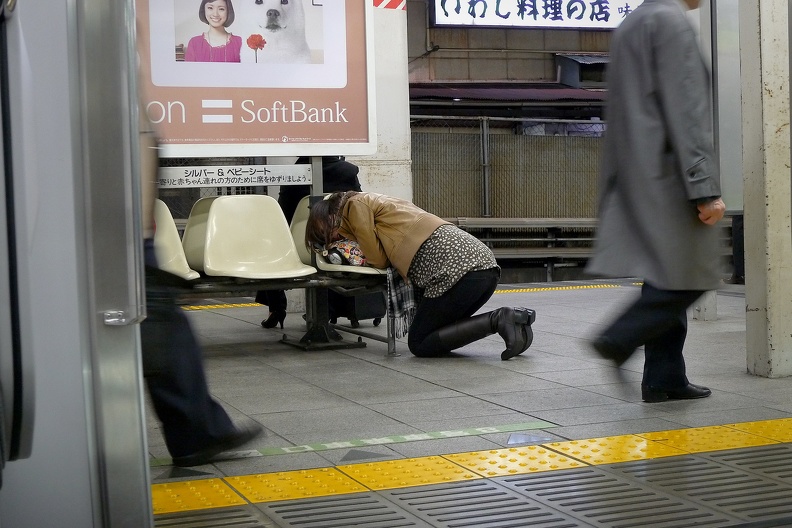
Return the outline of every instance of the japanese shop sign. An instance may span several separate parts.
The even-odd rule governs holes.
[[[372,21],[371,1],[263,0],[136,0],[138,50],[143,108],[159,133],[163,157],[197,157],[355,155],[370,154],[376,150]]]
[[[467,26],[554,29],[612,29],[618,26],[623,19],[639,5],[643,3],[643,0],[434,0],[434,26]]]
[[[304,164],[297,165],[236,165],[165,167],[160,168],[158,182],[159,188],[174,188],[231,186],[306,185],[312,185],[312,166]]]

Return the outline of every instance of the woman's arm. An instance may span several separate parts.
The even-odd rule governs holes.
[[[377,236],[376,229],[375,214],[369,206],[356,200],[350,200],[346,207],[345,221],[350,232],[354,238],[359,244],[368,265],[378,268],[384,268],[388,267],[390,263],[388,258],[380,241]]]

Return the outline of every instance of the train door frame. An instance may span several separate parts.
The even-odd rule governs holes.
[[[14,216],[9,222],[17,241],[20,341],[23,355],[34,363],[35,414],[30,457],[6,464],[0,496],[0,524],[5,528],[52,525],[139,528],[153,525],[141,372],[139,322],[145,314],[137,154],[135,14],[133,1],[107,2],[100,0],[69,0],[55,3],[44,0],[21,0],[8,20],[9,87],[13,162]]]

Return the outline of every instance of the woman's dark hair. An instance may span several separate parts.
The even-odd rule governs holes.
[[[324,248],[332,241],[332,232],[338,225],[337,220],[343,199],[347,193],[341,192],[331,193],[326,199],[317,202],[311,205],[308,219],[306,224],[305,237],[305,244],[309,249]]]
[[[227,9],[227,17],[225,23],[223,24],[225,28],[226,27],[230,26],[233,22],[235,18],[235,14],[232,2],[232,0],[225,0]],[[204,23],[208,24],[205,13],[205,8],[206,4],[216,0],[202,0],[200,5],[199,12],[199,19]]]

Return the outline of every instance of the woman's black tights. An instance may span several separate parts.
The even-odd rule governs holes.
[[[438,330],[470,317],[474,314],[489,300],[496,288],[500,277],[499,267],[489,269],[469,272],[458,281],[448,292],[437,298],[423,298],[418,308],[408,335],[408,346],[413,355],[425,357],[437,356],[446,352],[439,339]]]

